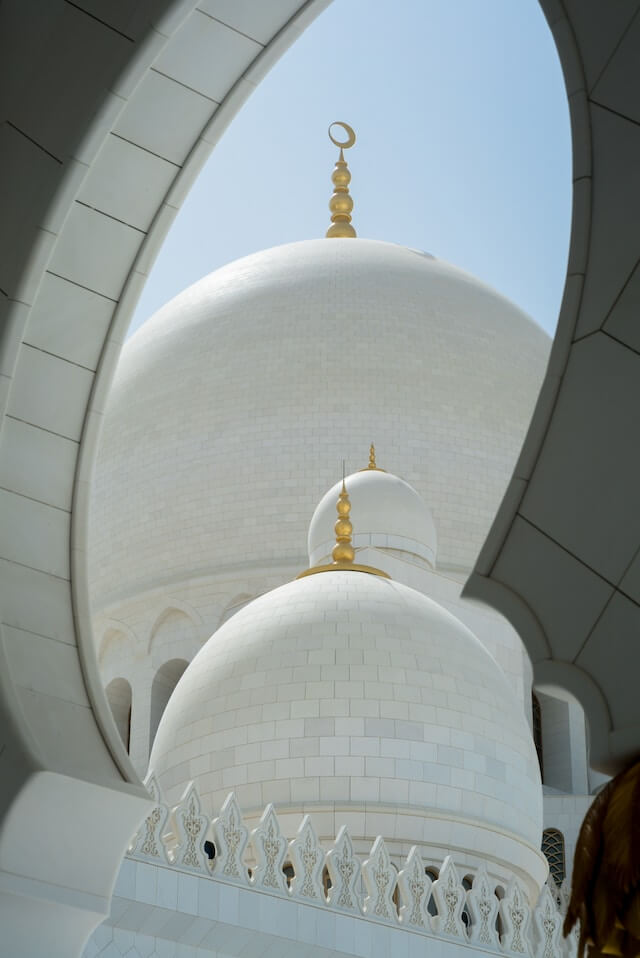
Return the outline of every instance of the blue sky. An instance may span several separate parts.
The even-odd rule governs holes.
[[[334,0],[270,72],[223,136],[187,198],[161,250],[132,321],[132,331],[181,290],[223,264],[254,251],[292,241],[323,236],[329,222],[330,176],[337,152],[325,133],[331,120],[345,120],[355,128],[359,141],[348,153],[355,207],[353,221],[360,236],[385,240],[425,250],[471,272],[517,303],[551,334],[555,328],[566,268],[571,206],[569,116],[561,71],[551,35],[536,0]]]

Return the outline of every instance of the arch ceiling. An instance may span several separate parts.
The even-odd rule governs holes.
[[[466,594],[489,602],[510,619],[525,642],[533,663],[535,680],[563,686],[580,699],[589,720],[592,765],[613,773],[640,752],[640,708],[635,679],[640,670],[640,511],[637,506],[640,473],[640,233],[640,6],[636,0],[613,5],[567,0],[543,4],[563,65],[572,121],[574,206],[568,272],[556,339],[533,420],[508,490],[467,587]]]
[[[145,796],[121,744],[99,681],[91,636],[86,583],[86,508],[93,457],[105,400],[128,320],[159,245],[193,179],[224,129],[255,84],[329,0],[137,0],[6,0],[0,28],[4,105],[0,149],[3,160],[0,277],[0,445],[0,613],[0,725],[6,732],[0,755],[0,864],[2,925],[24,953],[73,954],[105,911],[122,851],[146,807]],[[639,704],[635,694],[640,618],[640,541],[638,423],[640,328],[635,320],[640,299],[640,55],[640,0],[541,0],[563,63],[571,111],[574,149],[574,214],[567,284],[549,370],[518,467],[467,591],[493,604],[515,622],[533,659],[537,679],[568,687],[582,702],[590,719],[593,757],[601,768],[616,769],[640,743]],[[102,835],[94,841],[90,881],[63,848],[68,828],[89,830],[99,815]],[[41,905],[48,922],[20,921],[17,894]],[[56,807],[57,829],[37,809]],[[68,890],[82,888],[83,906]]]

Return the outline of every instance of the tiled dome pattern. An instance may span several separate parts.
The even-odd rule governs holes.
[[[261,570],[305,562],[305,542],[309,520],[320,497],[336,480],[345,456],[348,471],[365,466],[370,442],[376,441],[379,463],[410,482],[431,508],[438,533],[438,561],[441,567],[469,570],[483,541],[514,466],[542,378],[549,348],[548,337],[513,305],[469,275],[432,257],[393,244],[359,239],[305,241],[260,252],[222,268],[179,295],[136,333],[123,352],[107,411],[94,484],[90,536],[92,598],[95,610],[165,584],[240,568]]]

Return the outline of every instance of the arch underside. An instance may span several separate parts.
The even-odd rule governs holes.
[[[271,0],[268,4],[239,0],[143,0],[133,5],[105,1],[11,0],[3,8],[3,89],[17,91],[2,127],[3,183],[3,255],[0,259],[0,402],[2,406],[0,509],[3,526],[0,586],[0,704],[5,741],[0,760],[3,778],[0,870],[57,887],[83,881],[57,872],[64,832],[33,821],[32,808],[56,795],[57,806],[76,816],[80,790],[88,822],[108,804],[102,850],[96,848],[87,928],[104,913],[122,850],[147,806],[144,792],[122,745],[99,679],[89,614],[86,574],[87,505],[92,466],[105,400],[129,319],[160,243],[196,174],[231,118],[269,67],[329,0]],[[548,372],[517,469],[466,591],[505,613],[520,632],[534,664],[536,681],[562,685],[580,700],[589,719],[593,763],[614,772],[639,749],[640,713],[635,687],[640,665],[640,540],[638,423],[640,328],[635,320],[640,296],[640,165],[639,0],[611,3],[541,0],[562,59],[571,111],[574,152],[574,213],[566,289]],[[19,838],[29,830],[38,854],[22,856]],[[60,955],[73,952],[60,918]]]
[[[510,485],[464,593],[483,600],[500,610],[520,632],[533,664],[535,682],[559,685],[580,700],[588,718],[592,766],[613,774],[640,753],[640,707],[634,677],[640,668],[640,517],[637,505],[640,471],[638,436],[640,399],[640,236],[636,227],[640,210],[640,26],[637,2],[623,3],[615,9],[592,3],[543,3],[563,66],[571,114],[573,149],[573,217],[567,277],[556,338],[536,410]]]

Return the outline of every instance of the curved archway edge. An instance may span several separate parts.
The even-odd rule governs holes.
[[[640,401],[640,347],[635,319],[640,278],[640,242],[624,223],[640,212],[640,135],[638,98],[628,92],[629,77],[639,80],[637,2],[618,9],[616,18],[593,5],[542,1],[562,61],[571,115],[573,152],[573,215],[567,276],[556,336],[543,386],[514,474],[464,594],[485,601],[503,613],[519,631],[532,660],[536,681],[553,681],[571,691],[582,703],[591,729],[591,766],[603,772],[616,773],[640,753],[640,706],[628,676],[640,669],[640,654],[635,637],[640,627],[640,519],[633,503],[640,476],[640,453],[627,436],[637,431],[637,411]]]
[[[329,0],[279,0],[266,6],[240,1],[229,9],[226,23],[194,0],[141,0],[135,4],[16,1],[3,7],[3,89],[15,91],[2,128],[4,172],[3,255],[0,270],[0,407],[3,413],[0,506],[4,532],[0,566],[0,689],[6,743],[0,757],[3,787],[0,797],[0,908],[5,946],[14,954],[76,955],[93,927],[105,916],[120,859],[149,802],[119,738],[98,675],[90,623],[85,570],[88,484],[106,394],[132,309],[154,256],[190,184],[228,122],[272,64]],[[90,859],[77,835],[99,820]],[[55,815],[55,826],[42,811],[48,807]],[[24,63],[32,68],[25,83]]]
[[[106,396],[131,311],[159,245],[186,191],[223,129],[269,67],[329,0],[279,0],[266,6],[237,2],[231,15],[243,23],[225,23],[191,0],[145,0],[133,5],[12,2],[4,9],[3,88],[22,91],[8,106],[2,129],[5,197],[2,225],[0,399],[3,414],[0,508],[4,529],[0,587],[0,693],[8,739],[2,757],[0,865],[8,942],[38,935],[38,922],[18,920],[17,899],[27,897],[48,914],[56,901],[60,955],[77,953],[89,931],[105,913],[120,856],[148,801],[121,744],[97,676],[86,589],[86,510],[93,458]],[[565,297],[545,385],[515,475],[466,592],[500,608],[528,607],[536,629],[521,632],[535,662],[543,640],[553,660],[571,663],[595,682],[607,707],[606,727],[592,756],[600,767],[613,769],[626,759],[640,721],[632,689],[620,694],[613,683],[629,683],[632,670],[607,667],[607,636],[614,634],[622,650],[640,614],[640,530],[629,509],[640,472],[637,452],[627,440],[640,385],[634,305],[637,301],[640,250],[630,225],[639,219],[640,139],[638,85],[627,81],[637,64],[636,0],[616,6],[541,0],[563,63],[571,113],[574,149],[574,217]],[[76,830],[79,803],[88,821],[101,820],[101,841],[92,862],[92,885],[86,886],[86,866],[64,848],[69,873],[59,876],[66,808]],[[532,541],[546,557],[549,581],[535,591],[525,557]],[[596,507],[586,477],[584,447],[591,449],[592,478],[607,487]],[[566,604],[553,601],[562,573],[574,575]],[[593,448],[607,448],[608,474],[593,468]],[[162,104],[163,123],[154,123],[147,108],[150,98]],[[57,829],[48,828],[41,808],[57,808]],[[589,714],[592,729],[603,727],[604,709]],[[41,922],[47,951],[51,955],[52,927]],[[608,527],[615,548],[606,548],[602,537]],[[27,84],[23,79],[23,63],[34,65]],[[33,937],[30,954],[42,951]]]

